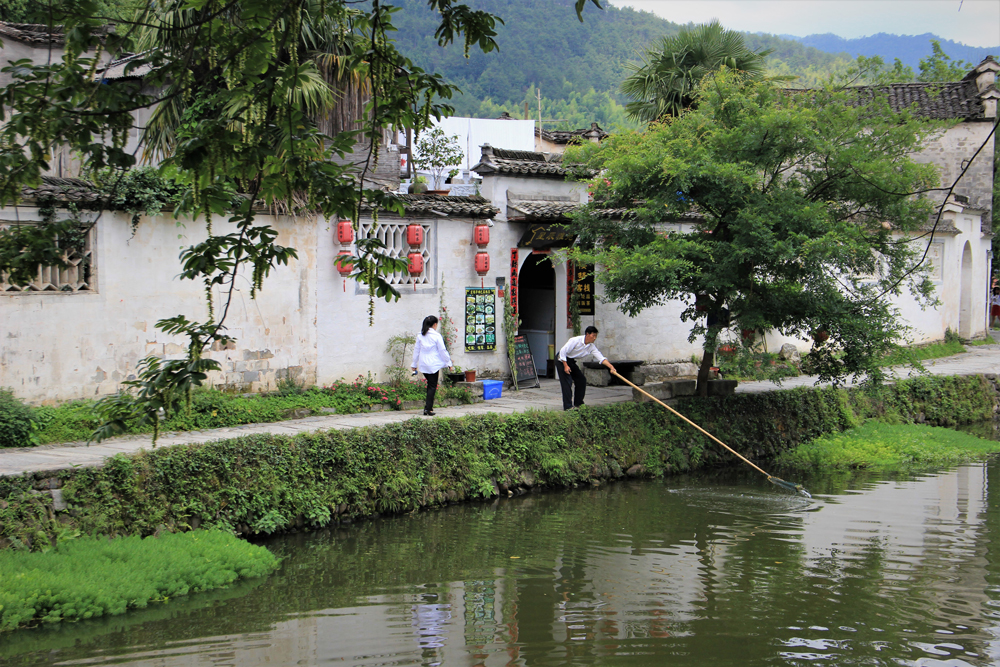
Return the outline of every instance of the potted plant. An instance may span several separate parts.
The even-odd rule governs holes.
[[[476,381],[476,372],[477,371],[474,369],[464,371],[465,381],[471,383]]]
[[[446,378],[452,383],[461,382],[465,380],[465,375],[461,367],[456,365],[454,366],[452,371],[446,373]]]
[[[420,194],[427,191],[427,178],[421,175],[419,175],[414,178],[413,182],[408,186],[408,194]]]
[[[416,151],[412,160],[413,165],[419,169],[430,171],[433,176],[433,189],[426,191],[431,194],[447,194],[448,190],[444,189],[444,180],[457,174],[459,170],[454,168],[461,164],[464,156],[456,136],[446,136],[440,127],[435,127],[422,133],[416,143]]]

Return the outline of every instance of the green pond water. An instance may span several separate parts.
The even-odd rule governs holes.
[[[120,617],[0,635],[0,665],[461,665],[1000,665],[1000,466],[993,462],[929,474],[880,477],[785,477],[806,483],[811,499],[788,494],[741,470],[655,481],[633,481],[456,506],[264,541],[285,560],[276,575],[220,592],[191,596]]]

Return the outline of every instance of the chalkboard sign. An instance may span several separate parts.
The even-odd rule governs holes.
[[[535,388],[540,386],[537,376],[536,366],[529,347],[526,335],[516,335],[514,340],[515,355],[513,373],[515,374],[519,389],[521,384],[533,379]]]

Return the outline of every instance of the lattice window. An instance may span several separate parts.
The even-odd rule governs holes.
[[[391,257],[407,260],[409,253],[413,251],[420,252],[423,258],[424,266],[420,276],[410,276],[406,272],[392,274],[386,277],[390,285],[424,285],[429,286],[434,284],[433,278],[435,269],[431,253],[432,241],[431,235],[432,225],[428,223],[400,222],[381,222],[375,223],[374,236],[383,242],[386,247],[386,253]],[[424,238],[421,246],[411,249],[407,242],[407,228],[408,224],[420,224],[424,231]],[[371,224],[362,223],[362,234],[368,235]]]
[[[96,243],[96,224],[82,235],[80,244],[67,252],[64,256],[69,265],[64,268],[53,266],[39,266],[35,278],[27,284],[16,285],[8,282],[8,274],[0,272],[0,294],[8,295],[38,293],[88,293],[96,291],[96,274],[94,264],[94,247]],[[9,228],[9,224],[0,224],[0,229]]]

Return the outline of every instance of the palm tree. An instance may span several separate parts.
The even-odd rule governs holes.
[[[691,107],[693,91],[704,76],[724,66],[744,73],[751,78],[763,77],[765,69],[765,58],[772,50],[755,52],[747,48],[742,33],[724,29],[716,19],[709,23],[689,28],[682,28],[677,35],[663,38],[657,48],[647,50],[642,63],[631,65],[632,74],[621,84],[621,91],[633,100],[626,105],[626,112],[630,118],[642,122],[652,122],[667,116],[677,116],[683,109]]]

